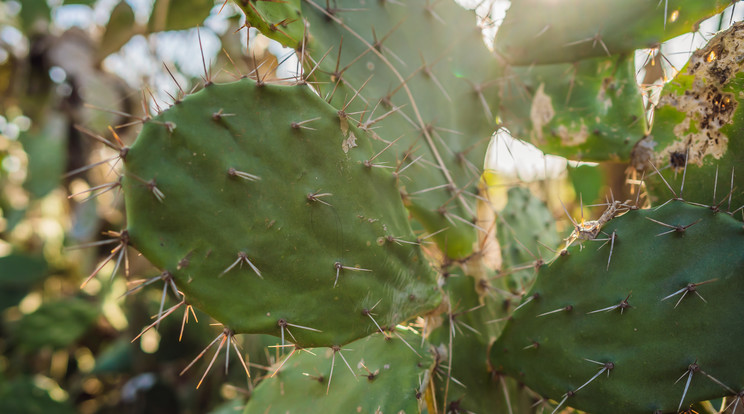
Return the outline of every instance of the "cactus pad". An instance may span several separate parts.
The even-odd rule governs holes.
[[[735,394],[744,387],[739,345],[744,331],[744,312],[739,304],[744,282],[743,230],[741,224],[726,214],[675,201],[657,210],[635,210],[610,221],[602,230],[608,234],[616,234],[615,242],[598,249],[585,241],[583,250],[576,244],[548,266],[541,269],[535,286],[511,318],[502,335],[492,348],[491,361],[496,369],[513,376],[541,394],[565,405],[589,412],[626,413],[675,412],[696,402]],[[608,271],[608,255],[612,246],[613,251]]]
[[[254,391],[243,414],[283,413],[308,412],[309,403],[313,412],[364,413],[419,413],[423,408],[433,362],[426,341],[422,345],[421,338],[413,333],[396,329],[392,337],[376,334],[354,342],[341,349],[322,349],[298,350],[281,364],[273,377],[264,379]]]
[[[663,41],[688,32],[695,31],[698,23],[708,17],[720,12],[732,3],[727,0],[699,1],[695,0],[663,1],[658,2],[643,0],[574,0],[559,2],[548,0],[528,0],[513,3],[499,29],[495,45],[496,50],[512,64],[519,65],[571,62],[581,59],[629,52],[639,48],[654,47]]]
[[[126,201],[128,242],[163,271],[163,280],[173,280],[188,302],[205,311],[235,333],[265,333],[279,336],[303,346],[327,346],[342,345],[436,307],[440,296],[432,269],[422,255],[411,229],[391,173],[367,165],[372,153],[367,135],[346,122],[306,86],[269,85],[245,79],[227,85],[210,84],[147,122],[127,155],[122,185]]]

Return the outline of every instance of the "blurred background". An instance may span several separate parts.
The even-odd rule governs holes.
[[[221,330],[200,313],[166,318],[158,330],[149,330],[134,343],[130,342],[161,308],[162,283],[128,294],[141,280],[158,276],[159,271],[131,252],[127,261],[106,260],[115,244],[106,243],[124,223],[122,200],[115,188],[117,153],[95,137],[100,135],[130,143],[136,135],[142,118],[168,107],[178,95],[200,86],[205,66],[216,82],[227,82],[246,74],[283,78],[297,75],[297,60],[292,52],[244,27],[243,15],[230,3],[212,0],[0,0],[0,413],[238,413],[254,384],[234,365],[228,374],[215,368],[195,393],[200,370],[178,374]],[[514,182],[530,183],[562,222],[564,234],[571,229],[557,198],[575,207],[580,193],[585,204],[601,202],[611,189],[618,199],[628,192],[622,165],[577,163],[545,154],[501,131],[495,135],[485,167],[495,193]],[[660,87],[682,67],[694,49],[744,15],[744,7],[732,8],[700,25],[699,31],[678,37],[656,49],[636,51],[637,77],[651,107]],[[252,378],[259,378],[277,357],[265,348],[275,340],[244,335],[240,340],[251,361]],[[484,28],[484,40],[488,44],[510,2],[462,2],[495,23]],[[81,289],[81,283],[95,272],[95,276]],[[116,271],[129,277],[111,277]]]

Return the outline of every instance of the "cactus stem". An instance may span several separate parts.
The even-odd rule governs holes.
[[[567,305],[567,306],[550,311],[537,315],[537,317],[547,316],[548,315],[557,313],[562,312],[564,311],[569,312],[573,310],[573,306],[571,305]]]
[[[235,262],[234,262],[217,277],[221,277],[227,273],[231,270],[236,266],[239,265],[242,267],[242,263],[247,263],[256,274],[259,278],[264,279],[260,272],[258,268],[250,261],[246,253],[241,251],[242,252],[238,252],[238,257]]]
[[[687,371],[675,381],[675,384],[681,380],[686,375],[688,376],[683,393],[682,397],[679,404],[677,411],[680,411],[682,405],[685,397],[689,388],[690,383],[694,373],[700,370],[699,364],[698,366],[696,362],[689,365]]]
[[[660,233],[655,235],[657,237],[665,235],[671,233],[675,232],[679,233],[683,233],[690,227],[700,222],[702,218],[699,219],[694,222],[684,226],[680,225],[672,225],[665,223],[659,221],[649,217],[645,218],[649,220],[663,226],[670,228],[671,230]]]
[[[586,314],[590,314],[602,312],[607,312],[611,311],[615,309],[620,309],[620,313],[622,314],[624,310],[630,307],[631,307],[628,302],[629,297],[632,295],[632,291],[627,297],[617,304],[609,307],[604,308],[589,312]]]
[[[683,288],[661,299],[663,301],[679,294],[682,293],[682,295],[678,301],[675,305],[675,309],[683,299],[687,293],[692,292],[696,294],[702,300],[706,303],[708,302],[701,296],[697,290],[697,287],[706,284],[714,282],[718,280],[716,277],[715,279],[711,279],[703,282],[695,283],[689,283]]]
[[[305,126],[305,124],[321,119],[321,117],[314,117],[316,118],[309,119],[299,122],[292,122],[291,124],[291,128],[296,129],[316,130],[316,128]]]
[[[241,171],[239,171],[232,167],[231,166],[228,170],[228,174],[229,176],[238,177],[244,179],[248,181],[256,181],[261,180],[261,177],[256,175]]]

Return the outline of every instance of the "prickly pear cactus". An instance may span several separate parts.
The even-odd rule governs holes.
[[[295,50],[301,72],[295,78],[268,81],[260,74],[227,84],[212,83],[205,64],[205,86],[194,94],[179,94],[172,107],[143,122],[141,133],[131,147],[112,143],[124,165],[120,179],[100,190],[123,189],[126,207],[126,229],[109,233],[116,244],[106,260],[126,266],[128,246],[135,248],[162,272],[141,285],[162,281],[162,303],[152,327],[180,307],[198,307],[223,326],[210,368],[225,345],[236,350],[248,372],[234,335],[246,333],[273,334],[284,353],[254,390],[244,413],[302,412],[311,398],[321,411],[434,413],[489,412],[530,413],[547,407],[555,412],[570,407],[595,413],[674,412],[703,400],[741,394],[743,386],[738,349],[744,318],[736,297],[743,287],[742,223],[729,216],[744,200],[732,173],[739,156],[741,24],[716,38],[694,55],[686,71],[666,87],[652,126],[648,122],[632,52],[693,29],[705,17],[722,10],[729,2],[570,1],[570,6],[545,0],[515,1],[498,32],[493,53],[487,50],[473,14],[450,1],[234,1],[246,15],[246,25]],[[646,177],[655,211],[610,201],[600,219],[574,222],[574,232],[562,242],[551,210],[524,186],[510,189],[504,211],[494,211],[483,172],[488,142],[502,126],[549,152],[577,160],[628,162]],[[686,194],[712,193],[713,205],[688,203],[672,173],[688,179]],[[732,179],[729,187],[713,168],[713,158]],[[168,310],[163,306],[169,291],[179,302]],[[735,207],[719,208],[723,199]]]
[[[429,345],[413,332],[404,330],[394,330],[383,334],[375,334],[353,342],[342,348],[296,349],[297,355],[282,361],[255,390],[243,413],[247,414],[273,412],[289,413],[304,412],[311,403],[313,412],[356,412],[360,413],[393,412],[417,413],[425,409],[427,401],[425,397],[431,380],[431,370],[434,362],[428,350]]]
[[[463,260],[476,253],[477,233],[486,231],[479,224],[475,212],[479,178],[489,139],[496,126],[495,115],[499,69],[483,43],[481,30],[476,26],[475,16],[453,2],[408,1],[404,4],[395,2],[362,2],[350,0],[327,2],[305,0],[283,6],[275,5],[272,10],[285,13],[281,20],[305,19],[309,32],[305,37],[295,37],[284,44],[299,51],[306,68],[307,80],[317,86],[320,95],[349,118],[351,122],[379,138],[374,145],[379,149],[388,148],[375,160],[376,167],[394,170],[407,207],[418,223],[430,233],[436,233],[433,239],[451,260]],[[238,2],[253,26],[260,28],[273,19],[253,15],[254,2]]]
[[[741,269],[744,264],[744,254],[739,247],[744,241],[743,225],[726,214],[679,202],[672,202],[656,210],[636,210],[614,219],[601,230],[610,236],[600,250],[592,246],[595,242],[585,241],[586,246],[574,245],[539,272],[537,282],[511,317],[502,335],[491,349],[491,362],[496,370],[519,379],[541,394],[568,406],[589,412],[614,413],[675,412],[695,402],[735,394],[744,387],[741,375],[739,343],[744,327],[744,311],[734,305],[744,285]]]
[[[567,2],[555,2],[548,0],[528,0],[514,3],[499,30],[495,48],[510,64],[521,65],[555,63],[623,53],[646,47],[652,47],[663,41],[693,30],[703,19],[720,12],[731,3],[726,0],[715,0],[703,2],[688,0],[655,2],[643,0],[608,0],[599,2],[588,0],[571,0]]]
[[[355,128],[305,86],[266,85],[247,79],[229,84],[209,84],[201,91],[189,96],[155,118],[146,121],[138,139],[126,154],[122,183],[127,209],[126,243],[136,248],[163,272],[164,283],[173,286],[174,295],[205,311],[234,333],[268,333],[303,346],[339,346],[435,308],[440,296],[431,267],[423,256],[411,230],[392,175],[369,165],[373,155],[367,134]]]

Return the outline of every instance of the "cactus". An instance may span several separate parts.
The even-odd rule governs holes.
[[[511,8],[500,28],[501,35],[497,37],[496,49],[510,64],[519,65],[542,64],[573,61],[612,54],[621,54],[642,48],[653,47],[664,41],[688,32],[706,17],[719,13],[728,5],[728,1],[699,2],[692,0],[657,3],[640,0],[624,1],[620,0],[597,2],[582,0],[573,0],[567,3],[557,3],[541,0],[520,1]],[[582,9],[582,13],[575,12]]]
[[[265,85],[246,79],[231,84],[211,85],[187,97],[171,109],[146,122],[136,143],[126,152],[122,182],[127,208],[126,244],[135,247],[163,272],[160,277],[178,299],[183,295],[189,303],[210,313],[232,333],[267,333],[289,339],[301,346],[340,346],[434,308],[439,297],[433,272],[423,257],[409,224],[392,175],[384,169],[375,168],[369,138],[304,86]],[[293,153],[296,162],[286,163],[280,159]],[[323,303],[324,312],[310,312]]]
[[[295,349],[298,355],[282,361],[256,389],[243,414],[264,413],[270,410],[278,412],[290,412],[308,404],[308,398],[314,401],[312,410],[327,412],[358,412],[371,413],[379,411],[406,412],[419,412],[425,407],[433,360],[428,351],[429,345],[413,332],[393,330],[384,334],[375,334],[351,343],[342,348],[304,349]]]
[[[299,51],[303,60],[308,63],[308,82],[317,82],[321,96],[379,139],[376,146],[380,149],[394,141],[395,145],[379,157],[378,163],[393,169],[400,176],[400,189],[411,214],[430,233],[440,232],[433,238],[450,259],[461,260],[473,254],[478,231],[482,230],[474,214],[479,176],[489,138],[495,127],[494,101],[498,90],[493,80],[499,76],[496,60],[488,55],[472,15],[451,2],[434,3],[418,0],[401,5],[390,2],[370,2],[362,9],[353,1],[327,3],[303,0],[293,7],[265,5],[272,10],[283,9],[285,14],[280,17],[253,19],[254,2],[237,2],[246,13],[250,24],[260,29],[268,22],[304,19],[311,32],[284,44]],[[395,131],[381,137],[378,131]],[[275,36],[275,31],[261,31],[269,36]],[[354,18],[363,13],[364,19]]]
[[[574,245],[539,272],[538,280],[519,309],[513,313],[503,334],[492,347],[491,360],[496,370],[516,377],[541,394],[581,410],[608,413],[672,412],[695,402],[735,393],[743,387],[736,341],[720,340],[735,337],[742,329],[742,312],[731,306],[744,282],[740,272],[744,257],[737,247],[744,237],[741,223],[726,215],[676,201],[655,210],[636,210],[614,219],[602,229],[611,236],[601,249]]]
[[[221,331],[184,371],[215,347],[207,373],[225,348],[226,369],[233,348],[247,373],[251,372],[236,338],[243,335],[249,349],[273,341],[282,352],[247,400],[245,413],[302,411],[311,399],[327,411],[438,413],[479,412],[532,413],[540,409],[600,412],[671,412],[726,395],[741,399],[741,363],[736,346],[742,322],[735,295],[742,287],[741,222],[732,217],[744,198],[731,171],[731,183],[717,176],[733,170],[738,155],[740,24],[694,54],[687,70],[666,86],[651,124],[638,83],[632,52],[693,29],[704,18],[721,11],[728,2],[647,2],[571,2],[594,17],[577,21],[566,6],[547,1],[514,2],[489,53],[474,15],[450,1],[235,1],[251,27],[295,51],[301,74],[281,80],[258,70],[229,83],[213,79],[204,60],[203,86],[190,94],[180,88],[172,106],[134,121],[142,126],[132,145],[80,128],[113,149],[123,166],[118,180],[91,190],[123,190],[126,215],[124,229],[107,232],[113,247],[83,285],[107,267],[128,268],[129,247],[137,249],[160,273],[126,292],[159,282],[160,307],[147,331],[178,310],[200,309],[221,326]],[[565,182],[554,193],[521,183],[505,192],[496,209],[483,170],[490,137],[501,126],[548,152],[576,159],[629,164],[636,201],[615,201],[611,188],[602,215],[573,221],[563,241],[557,234],[563,224],[553,217],[565,194]],[[708,127],[718,146],[697,138]],[[650,195],[642,206],[639,193],[646,184]],[[705,89],[716,92],[701,98],[690,98]],[[704,98],[704,111],[689,103]],[[168,295],[177,303],[165,308]]]

